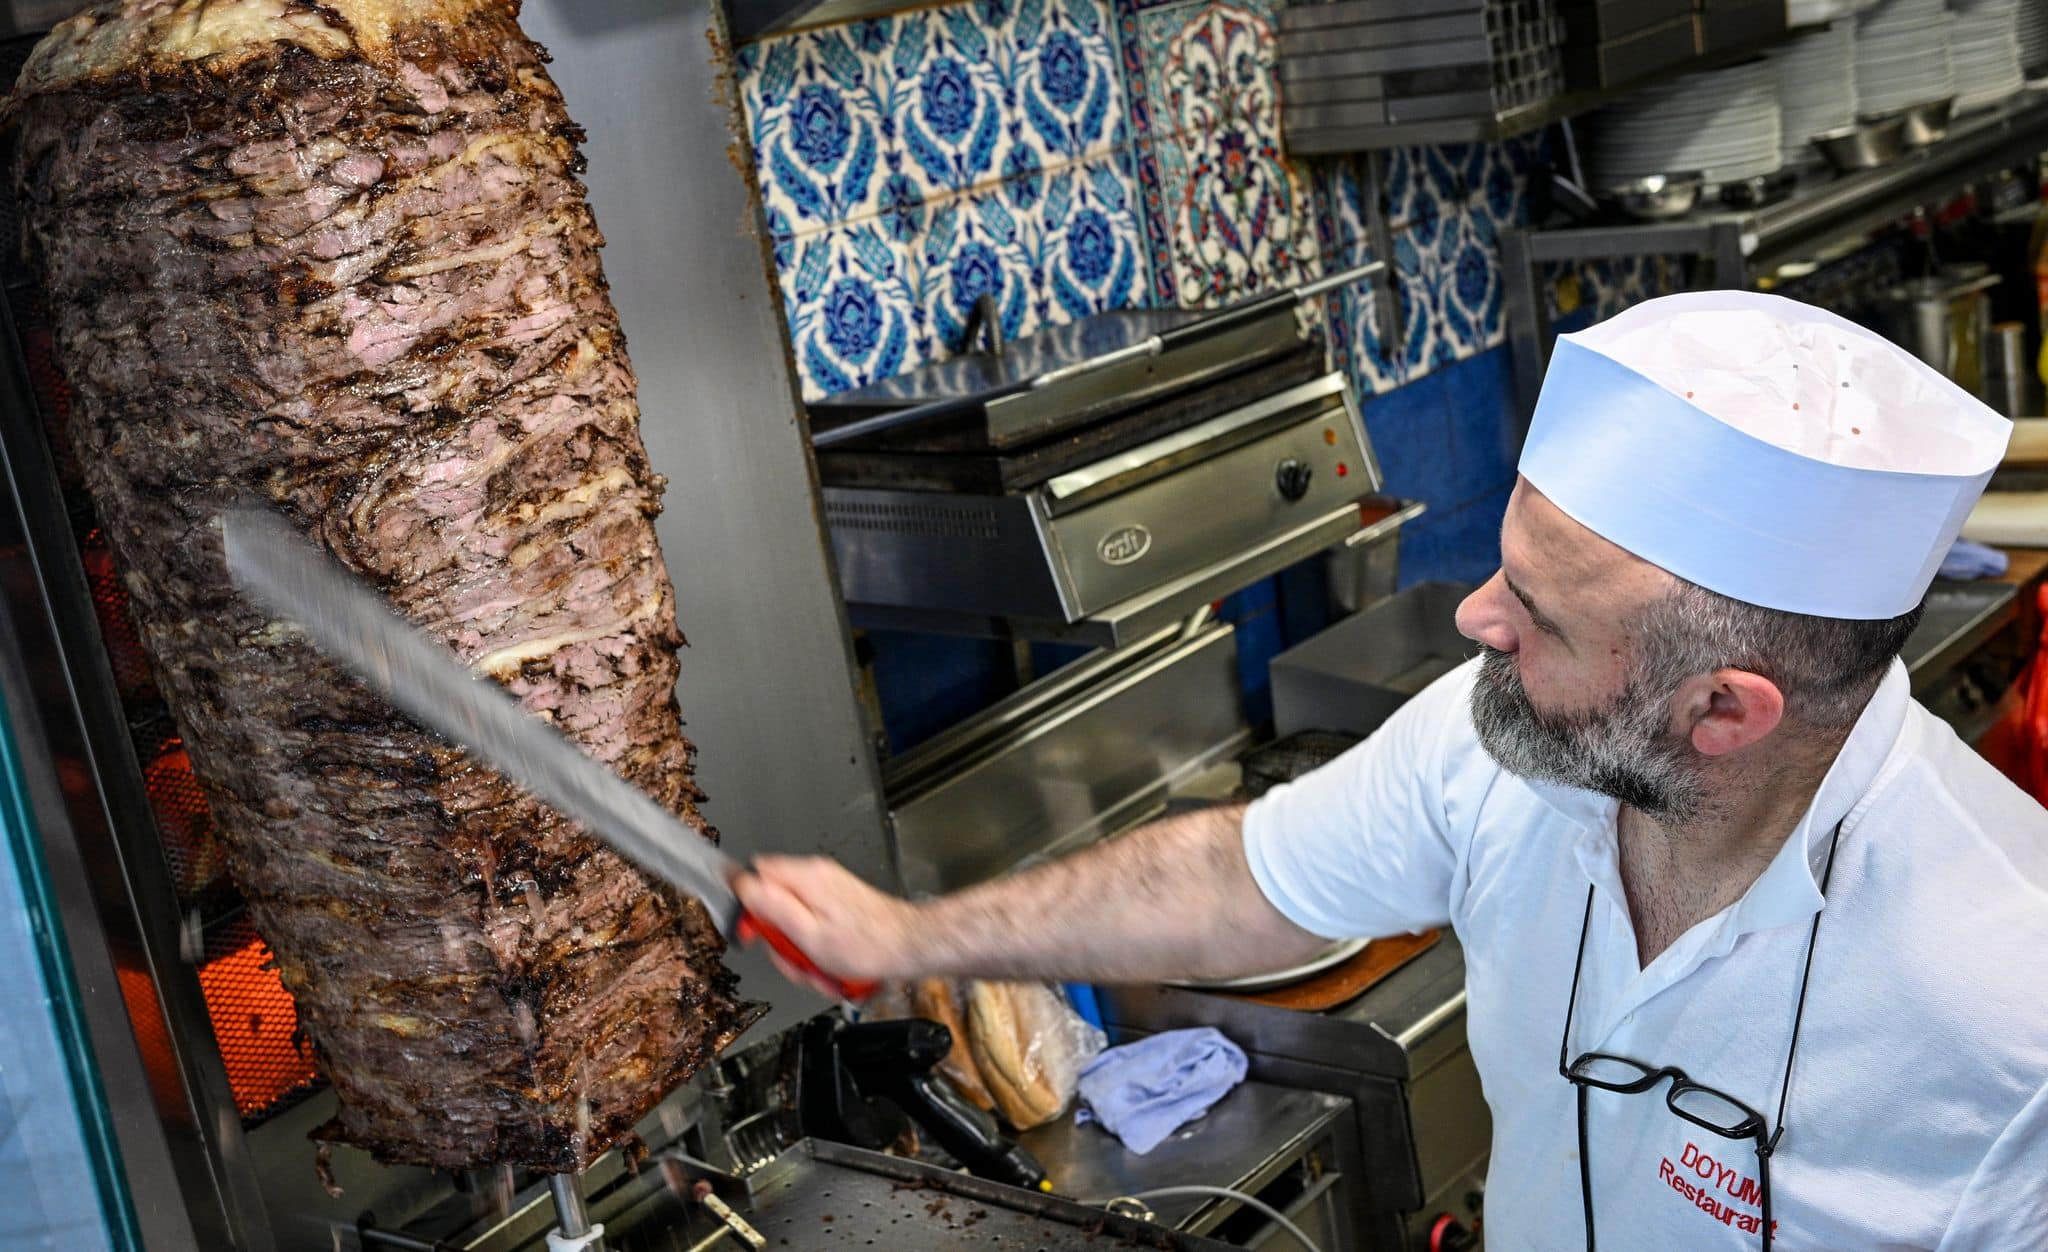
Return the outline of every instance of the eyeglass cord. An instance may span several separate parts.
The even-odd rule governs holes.
[[[1785,1116],[1794,1061],[1803,1019],[1819,926],[1837,852],[1847,815],[1833,829],[1820,885],[1823,902],[1812,921],[1781,1088],[1775,1130],[1757,1146],[1760,1157],[1772,1156],[1786,1128]],[[1560,1042],[1559,1073],[1569,1079],[1569,1036],[1583,969],[1583,963],[1596,887],[1589,884],[1578,944],[1563,1036]],[[1586,1089],[1574,1082],[1579,1114],[1582,1190],[1587,1250],[1595,1252],[1594,1218],[1590,1180],[1590,1162],[1585,1159],[1586,1135]],[[1763,1247],[1768,1251],[1773,1239],[1766,1220],[1763,1236]]]

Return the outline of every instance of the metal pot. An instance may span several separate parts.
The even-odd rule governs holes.
[[[1981,265],[1948,266],[1938,275],[1908,281],[1888,291],[1883,302],[1887,332],[1891,337],[1974,395],[1985,396],[1985,345],[1991,340],[1988,290],[2001,280]]]

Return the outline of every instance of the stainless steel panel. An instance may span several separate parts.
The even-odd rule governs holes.
[[[992,706],[884,763],[883,772],[885,790],[893,805],[967,767],[974,760],[1000,750],[1003,743],[1060,706],[1140,666],[1186,636],[1179,624],[1122,648],[1098,650],[1052,671]]]
[[[1095,1205],[1150,1189],[1185,1184],[1220,1186],[1256,1193],[1292,1165],[1335,1125],[1349,1121],[1351,1102],[1340,1096],[1249,1080],[1230,1092],[1201,1118],[1189,1123],[1145,1155],[1134,1154],[1098,1125],[1077,1125],[1071,1114],[1020,1136],[1020,1142],[1040,1160],[1058,1193]],[[1201,1197],[1174,1197],[1146,1202],[1160,1223],[1207,1235],[1232,1208]]]
[[[987,497],[873,488],[825,487],[823,494],[839,575],[848,600],[857,604],[946,609],[995,617],[1011,616],[1063,620],[1073,616],[1047,559],[1042,519],[1024,496]]]
[[[953,890],[1012,868],[1025,858],[1063,851],[1122,824],[1130,811],[1160,801],[1173,777],[1192,772],[1238,743],[1242,734],[1233,628],[1218,624],[1032,719],[957,772],[939,778],[893,804],[895,851],[904,887],[914,893]]]
[[[1420,583],[1337,623],[1273,658],[1270,666],[1277,733],[1284,735],[1311,728],[1370,734],[1426,686],[1473,656],[1478,646],[1458,633],[1455,610],[1471,591],[1470,585],[1440,581]]]
[[[1920,695],[1936,686],[1947,673],[1982,646],[1992,635],[2018,618],[2018,588],[2009,584],[1989,582],[1970,583],[1937,580],[1926,597],[1923,619],[1902,648],[1902,657],[1909,669],[1913,694]]]
[[[704,813],[723,831],[726,848],[743,860],[762,851],[825,852],[873,881],[891,881],[878,775],[856,690],[856,668],[823,532],[816,485],[755,184],[729,56],[717,49],[723,17],[708,0],[528,0],[521,23],[555,54],[551,69],[576,120],[586,129],[590,202],[607,238],[607,273],[639,374],[643,433],[652,466],[670,481],[659,537],[678,590],[678,617],[693,646],[683,654],[679,696],[708,800]],[[757,1034],[807,1016],[822,1002],[778,977],[764,958],[749,950],[730,960],[749,992],[775,1004]]]
[[[1375,485],[1360,433],[1342,406],[1334,406],[1303,422],[1094,506],[1050,521],[1047,528],[1071,587],[1069,599],[1078,616],[1089,615],[1160,585],[1162,571],[1176,575],[1247,546],[1246,538],[1282,534],[1318,516],[1354,503]],[[1307,493],[1297,500],[1286,499],[1275,482],[1279,468],[1296,461],[1310,469]]]
[[[1030,616],[1013,613],[1001,616],[935,609],[901,609],[887,606],[857,605],[851,610],[857,623],[876,628],[1050,640],[1103,648],[1122,648],[1176,622],[1227,595],[1335,545],[1359,528],[1358,507],[1347,503],[1245,549],[1238,550],[1159,587],[1076,620],[1066,620],[1063,609],[1054,615]]]
[[[1461,1048],[1415,1080],[1409,1091],[1409,1105],[1418,1166],[1424,1189],[1424,1214],[1436,1209],[1464,1213],[1463,1196],[1456,1192],[1474,1172],[1482,1173],[1491,1148],[1491,1118],[1475,1065],[1468,1050]]]
[[[1055,476],[1043,488],[1050,512],[1063,514],[1149,482],[1166,471],[1182,467],[1262,433],[1271,425],[1308,417],[1313,410],[1327,407],[1343,390],[1346,382],[1340,374],[1326,374],[1134,447]]]
[[[1165,355],[1136,357],[1089,371],[1062,384],[1026,390],[990,401],[987,406],[991,442],[1006,447],[1042,436],[1069,424],[1067,412],[1110,397],[1125,405],[1178,388],[1194,385],[1291,349],[1300,338],[1295,310],[1281,307],[1268,316],[1187,347],[1169,350]]]
[[[1426,511],[1426,503],[1410,503],[1357,532],[1331,553],[1328,575],[1329,594],[1334,605],[1345,614],[1357,612],[1393,594],[1397,590],[1400,560],[1400,531]]]
[[[1282,82],[1289,85],[1300,82],[1357,75],[1468,65],[1488,65],[1491,52],[1490,44],[1484,37],[1405,45],[1400,47],[1341,51],[1314,55],[1295,55],[1282,58],[1279,62]]]

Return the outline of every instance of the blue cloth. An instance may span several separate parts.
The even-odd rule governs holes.
[[[2002,551],[1965,539],[1958,539],[1940,565],[1939,577],[1964,580],[2000,576],[2009,568],[2009,556]]]
[[[1078,1089],[1085,1106],[1077,1114],[1078,1122],[1097,1121],[1123,1142],[1127,1149],[1141,1155],[1152,1150],[1180,1126],[1203,1115],[1246,1077],[1247,1060],[1243,1051],[1213,1027],[1169,1031],[1101,1052],[1081,1070]]]

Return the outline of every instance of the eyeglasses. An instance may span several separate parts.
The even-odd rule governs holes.
[[[1588,1095],[1595,1088],[1633,1096],[1670,1082],[1665,1101],[1670,1111],[1684,1120],[1731,1140],[1753,1140],[1757,1152],[1761,1248],[1769,1252],[1774,1244],[1769,1162],[1785,1130],[1784,1115],[1820,920],[1817,909],[1811,928],[1780,1094],[1776,1130],[1771,1132],[1763,1115],[1748,1104],[1720,1090],[1696,1082],[1676,1066],[1652,1067],[1636,1060],[1604,1052],[1587,1052],[1567,1063],[1570,1033],[1581,976],[1595,888],[1589,886],[1559,1058],[1559,1070],[1576,1091],[1580,1173],[1587,1252],[1596,1252],[1595,1225],[1589,1158]],[[1838,821],[1832,835],[1820,886],[1825,897],[1843,825]]]

